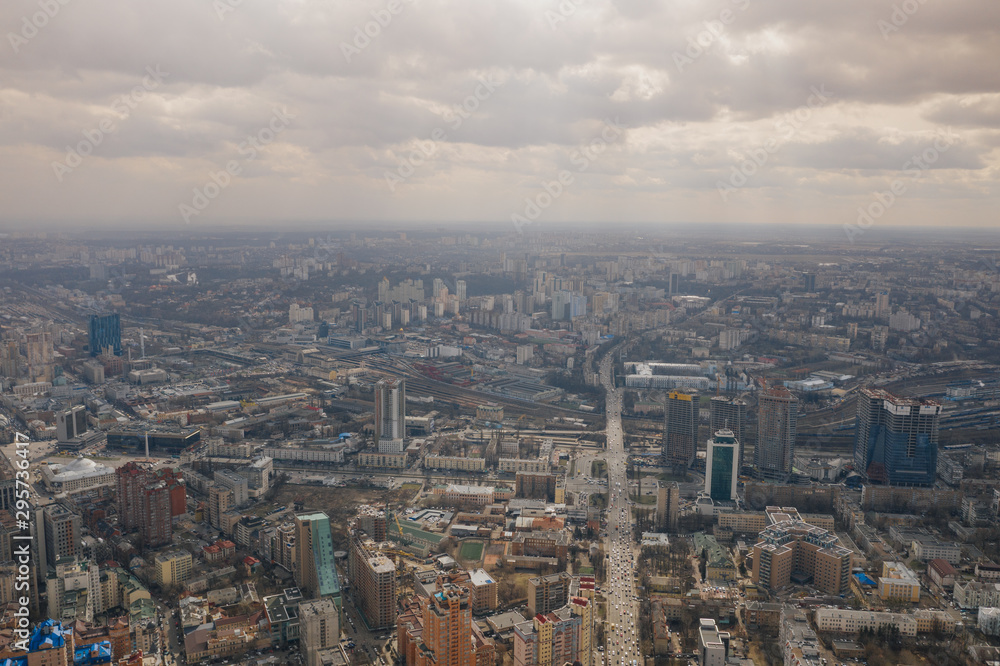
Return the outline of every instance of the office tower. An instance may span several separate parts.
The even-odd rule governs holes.
[[[351,540],[349,555],[349,572],[356,601],[369,629],[385,629],[395,625],[396,613],[396,567],[390,559],[374,550],[374,542],[355,535]]]
[[[678,531],[680,502],[679,491],[679,487],[676,482],[672,482],[668,483],[662,482],[658,488],[657,497],[657,512],[656,514],[658,529],[674,532]]]
[[[208,519],[210,525],[217,529],[222,529],[222,515],[228,511],[233,505],[233,494],[231,490],[221,484],[213,484],[209,489],[209,493],[208,510],[209,514]]]
[[[716,432],[715,437],[707,442],[706,474],[705,479],[705,491],[713,500],[722,501],[732,501],[736,499],[739,470],[738,452],[740,446],[732,432],[724,429]]]
[[[694,460],[696,454],[698,430],[698,396],[679,392],[673,391],[668,394],[665,407],[665,426],[663,438],[663,451],[662,455],[664,464],[685,467],[689,466]]]
[[[375,394],[375,436],[379,453],[399,453],[404,451],[405,425],[405,379],[380,380],[376,385]]]
[[[719,631],[714,619],[701,618],[699,629],[699,665],[704,666],[726,666],[730,637],[730,633]]]
[[[673,295],[679,293],[679,285],[680,275],[674,272],[670,272],[669,276],[669,280],[668,295]]]
[[[938,438],[941,404],[933,400],[901,398],[881,389],[865,388],[859,392],[856,421],[854,456],[855,469],[871,482],[893,485],[929,486],[934,484],[937,468]]]
[[[467,298],[467,283],[463,280],[456,280],[456,295],[460,301],[465,301]]]
[[[791,475],[793,462],[798,404],[798,400],[784,387],[772,387],[763,390],[758,400],[758,427],[757,440],[754,452],[754,475],[759,479],[784,481]]]
[[[112,354],[122,356],[121,330],[120,315],[116,313],[104,315],[91,315],[89,323],[89,350],[91,356],[97,356],[103,353],[105,349],[110,349]]]
[[[802,276],[803,291],[810,293],[816,291],[816,275],[811,273],[803,273]]]
[[[88,427],[86,408],[82,405],[77,405],[67,410],[63,411],[56,414],[56,426],[57,440],[60,442],[66,442],[78,437],[87,431]]]
[[[528,595],[527,608],[529,615],[546,614],[566,605],[570,595],[570,588],[573,578],[568,572],[561,572],[545,576],[528,578]]]
[[[783,513],[769,514],[769,519],[776,520],[759,534],[759,540],[751,550],[753,559],[752,581],[770,591],[778,590],[788,585],[794,577],[812,578],[812,585],[827,594],[838,595],[848,593],[852,559],[851,551],[841,546],[836,535],[829,531],[803,522],[796,513],[792,514]]]
[[[45,507],[43,511],[46,561],[46,566],[53,567],[61,561],[72,560],[80,553],[81,523],[81,517],[59,504],[53,504]]]
[[[710,401],[710,433],[714,433],[724,429],[731,431],[739,444],[737,469],[741,470],[745,460],[744,452],[745,448],[747,413],[747,404],[744,400],[737,398],[729,398],[722,396],[713,396]]]
[[[341,607],[339,578],[335,566],[333,543],[329,518],[325,512],[313,512],[295,515],[295,580],[304,594],[310,597],[331,597]]]
[[[298,612],[300,640],[305,656],[305,666],[322,666],[322,662],[319,652],[326,649],[335,648],[339,645],[340,633],[339,611],[332,599],[325,598],[316,600],[299,602]]]
[[[470,596],[468,589],[449,583],[438,582],[438,590],[429,597],[421,597],[419,601],[423,612],[423,642],[417,649],[417,663],[438,666],[476,666],[476,654],[472,637],[472,618]]]

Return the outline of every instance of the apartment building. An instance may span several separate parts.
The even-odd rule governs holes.
[[[392,560],[376,551],[374,542],[370,539],[354,536],[351,540],[349,555],[349,570],[355,599],[369,629],[384,629],[392,627],[396,620],[396,568]]]
[[[753,546],[753,582],[769,590],[778,590],[794,581],[806,582],[811,580],[813,585],[826,593],[838,595],[848,592],[852,558],[851,551],[841,546],[835,534],[799,520],[789,519],[774,523],[761,532],[758,543]]]
[[[528,579],[528,593],[527,610],[530,615],[546,614],[566,605],[570,595],[570,588],[573,578],[568,572],[560,572],[554,574]]]

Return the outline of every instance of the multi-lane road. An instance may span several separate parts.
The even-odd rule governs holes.
[[[608,666],[636,666],[643,662],[638,645],[638,606],[634,580],[635,557],[632,545],[632,520],[626,474],[627,455],[625,451],[621,419],[622,389],[615,389],[612,374],[612,354],[608,354],[600,365],[600,377],[606,393],[608,487],[608,532],[606,552],[607,556],[605,595],[608,604],[605,651]]]

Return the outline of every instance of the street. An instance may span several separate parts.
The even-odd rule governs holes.
[[[609,666],[635,666],[643,661],[638,645],[637,613],[638,607],[634,579],[634,556],[632,546],[632,519],[626,473],[627,459],[621,422],[622,390],[615,388],[612,373],[612,354],[607,354],[600,366],[601,381],[606,390],[608,489],[608,539],[606,553],[609,560],[605,585],[605,595],[608,601],[606,641],[605,648]]]

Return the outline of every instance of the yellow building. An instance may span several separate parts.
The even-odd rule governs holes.
[[[191,577],[193,561],[191,554],[186,551],[176,550],[160,554],[155,557],[156,580],[163,588],[186,581]]]
[[[879,598],[884,601],[895,600],[918,603],[920,595],[920,585],[916,574],[901,562],[884,562],[881,576],[878,581],[878,588],[877,593]]]

